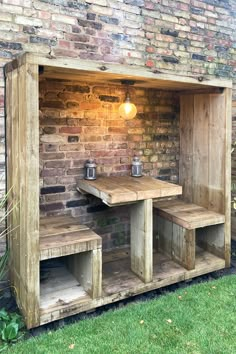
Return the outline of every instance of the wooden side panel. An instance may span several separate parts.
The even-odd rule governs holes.
[[[161,251],[167,255],[171,257],[172,257],[172,246],[173,226],[172,228],[173,223],[170,221],[163,218],[159,216],[155,216],[155,231],[157,236],[157,240],[156,247],[157,251]]]
[[[13,230],[10,243],[12,264],[12,280],[15,290],[18,304],[24,316],[28,328],[39,325],[39,174],[39,134],[38,111],[38,66],[27,64],[8,74],[12,76],[11,83],[8,78],[7,87],[7,111],[8,149],[8,188],[12,187],[11,202],[18,205],[9,219],[11,229]]]
[[[67,261],[68,267],[71,272],[83,287],[86,292],[94,299],[100,297],[102,292],[102,258],[101,249],[97,249],[92,251],[80,253],[73,255],[69,256]]]
[[[224,117],[225,121],[225,167],[224,171],[225,175],[224,182],[224,194],[225,216],[225,256],[226,266],[229,267],[231,259],[231,150],[232,128],[232,89],[225,89],[225,113]]]
[[[209,101],[210,107],[209,128],[209,203],[208,205],[209,209],[220,213],[224,214],[225,209],[224,194],[224,183],[225,177],[224,173],[222,173],[225,169],[225,102],[225,97],[222,93],[222,95],[211,95]]]
[[[19,68],[19,100],[20,104],[19,115],[20,175],[20,230],[21,244],[20,248],[21,256],[21,289],[20,293],[23,310],[26,316],[26,321],[28,328],[39,324],[39,121],[38,116],[39,112],[38,103],[38,66],[27,64]]]
[[[11,251],[10,254],[10,276],[11,282],[14,286],[15,291],[18,303],[18,298],[20,287],[20,254],[18,251],[20,247],[19,220],[19,151],[19,140],[18,136],[19,132],[19,99],[18,76],[17,70],[8,73],[6,83],[6,111],[7,148],[7,189],[9,193],[8,200],[8,211],[12,210],[8,216],[7,225],[9,246]]]
[[[180,115],[180,150],[179,173],[179,183],[183,188],[183,196],[184,200],[188,202],[192,202],[193,200],[192,188],[193,184],[193,132],[194,110],[194,95],[187,95],[185,96],[181,96],[180,101],[181,106]]]
[[[157,219],[156,226],[158,238],[158,250],[163,252],[174,260],[188,270],[191,270],[195,268],[195,230],[188,230],[162,217],[158,216]]]
[[[224,238],[225,237],[224,230],[225,226],[226,225],[223,224],[219,225],[214,225],[203,228],[197,229],[196,234],[196,242],[198,246],[207,251],[210,252],[218,257],[225,259]]]
[[[175,260],[185,268],[188,270],[191,270],[195,268],[195,229],[193,230],[188,230],[178,225],[173,223],[173,227],[172,250],[172,258]]]
[[[181,151],[182,158],[180,162],[180,184],[187,185],[189,188],[184,187],[183,197],[187,199],[192,193],[192,202],[208,209],[225,215],[225,229],[222,235],[218,234],[219,239],[222,240],[223,234],[225,235],[225,241],[224,245],[225,253],[226,265],[230,265],[230,199],[231,177],[231,107],[232,103],[231,98],[231,89],[225,89],[223,94],[194,94],[194,98],[192,143],[186,134],[186,128],[180,129]],[[181,97],[181,127],[189,124],[187,113],[191,111],[191,95],[186,97]],[[188,162],[189,170],[186,171],[183,160],[188,157],[184,153],[193,147],[192,161]],[[198,240],[203,245],[207,243],[206,239],[202,242],[204,237],[203,233],[199,233]],[[190,173],[192,173],[192,184],[188,183]],[[189,99],[189,107],[187,101]]]
[[[197,204],[206,208],[208,207],[209,191],[208,181],[209,171],[209,151],[208,153],[209,145],[209,122],[210,112],[209,95],[194,95],[194,123],[193,127],[194,131],[193,138],[193,183],[192,188],[193,198],[193,202]]]
[[[147,199],[147,200],[139,202],[131,206],[131,268],[133,272],[137,275],[146,283],[152,281],[153,271],[153,235],[152,216],[153,212],[152,207],[152,199]]]

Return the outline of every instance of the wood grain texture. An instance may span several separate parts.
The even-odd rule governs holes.
[[[19,199],[20,201],[20,234],[21,242],[20,246],[21,266],[21,289],[20,293],[23,310],[26,316],[26,321],[27,327],[36,326],[39,324],[39,200],[38,196],[39,192],[39,123],[38,116],[39,112],[38,101],[38,65],[26,64],[19,68],[18,83],[19,81],[19,135],[20,191]],[[28,98],[33,97],[33,99]]]
[[[195,230],[188,230],[179,225],[172,222],[167,219],[160,216],[156,216],[155,232],[158,236],[157,250],[163,252],[179,264],[188,270],[191,270],[195,268]]]
[[[67,262],[68,268],[73,275],[79,282],[84,290],[90,295],[92,299],[99,298],[102,292],[102,258],[101,249],[95,249],[91,251],[75,254],[68,257]]]
[[[152,259],[153,247],[153,242],[152,209],[152,198],[147,200],[141,201],[131,206],[131,266],[132,271],[141,279],[146,283],[152,281],[153,271],[153,263]]]
[[[224,117],[225,121],[225,167],[224,172],[225,176],[224,181],[224,195],[225,217],[226,217],[225,224],[225,254],[226,266],[230,268],[231,258],[231,152],[232,130],[232,89],[225,89],[225,113]]]
[[[103,290],[102,297],[93,300],[84,294],[80,286],[77,286],[77,291],[73,284],[79,284],[75,279],[65,276],[59,281],[50,285],[50,279],[43,289],[40,313],[40,325],[75,314],[86,311],[136,295],[182,281],[210,272],[221,269],[225,267],[225,261],[214,255],[197,247],[195,269],[189,271],[171,259],[160,252],[153,254],[153,282],[145,283],[132,272],[130,266],[130,253],[128,249],[117,249],[103,254]],[[51,291],[54,286],[56,291],[57,296],[54,297]],[[51,282],[58,277],[51,276]]]
[[[76,219],[71,217],[65,216],[58,216],[56,217],[40,218],[40,259],[42,260],[64,256],[83,252],[95,250],[101,247],[101,237],[99,236],[85,225],[80,225]]]
[[[88,180],[78,180],[78,188],[97,197],[101,199],[110,206],[126,202],[127,203],[147,199],[152,199],[171,196],[178,195],[182,194],[182,187],[178,185],[158,180],[154,178],[148,177],[142,177],[138,178],[127,176],[120,177],[98,177],[97,180],[92,181]]]
[[[193,140],[194,108],[194,95],[186,96],[181,95],[180,100],[181,111],[180,118],[180,150],[179,173],[179,182],[183,189],[183,198],[188,202],[193,202],[193,195],[192,191],[193,187],[193,165],[194,161],[193,154]]]
[[[152,87],[159,88],[165,88],[171,90],[182,90],[199,89],[211,87],[227,87],[232,88],[232,80],[220,78],[216,79],[211,76],[207,77],[202,81],[198,81],[199,75],[193,76],[184,76],[182,75],[158,72],[158,75],[150,69],[139,66],[132,67],[130,65],[107,63],[89,60],[89,66],[87,60],[79,60],[71,58],[55,57],[48,55],[29,53],[23,53],[25,54],[20,54],[14,62],[14,67],[20,66],[25,62],[32,64],[40,65],[44,66],[44,77],[63,78],[77,80],[83,82],[89,81],[94,82],[100,82],[104,83],[104,78],[107,80],[115,80],[115,84],[125,77],[133,77],[137,81],[141,81],[138,86],[150,88]],[[6,71],[12,70],[13,62],[6,65]],[[106,71],[100,69],[105,66]]]
[[[18,305],[25,317],[26,323],[28,328],[39,325],[39,237],[38,233],[39,229],[39,200],[38,196],[39,192],[39,136],[38,113],[38,66],[25,64],[12,72],[12,83],[8,80],[6,85],[7,89],[7,124],[12,126],[7,128],[9,137],[8,146],[8,151],[10,151],[8,158],[8,167],[7,171],[9,179],[8,186],[12,187],[11,202],[16,206],[10,220],[12,232],[12,243],[10,244],[12,261],[11,280],[16,292],[16,296]],[[31,101],[29,97],[35,98]]]
[[[180,183],[183,183],[183,198],[209,210],[224,215],[225,219],[225,227],[224,231],[225,243],[225,260],[228,267],[230,264],[230,223],[231,169],[231,104],[232,94],[231,89],[226,88],[221,94],[214,93],[189,95],[187,99],[194,100],[193,110],[187,103],[186,96],[181,98],[181,104],[180,127],[184,127],[180,131],[181,148],[180,155]],[[188,164],[187,176],[194,176],[185,180],[186,168],[186,159],[183,157],[186,150],[191,149],[193,155],[189,155],[190,160]],[[189,140],[188,128],[185,128],[185,124],[189,124],[190,120],[186,119],[193,116],[192,123],[192,138]],[[218,231],[219,241],[223,238]]]
[[[214,212],[202,207],[195,204],[187,203],[181,200],[171,200],[169,201],[158,202],[154,203],[154,208],[156,208],[159,215],[173,222],[186,229],[191,230],[198,228],[217,224],[221,224],[225,222],[225,215]]]

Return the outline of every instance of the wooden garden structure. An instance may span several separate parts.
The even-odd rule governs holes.
[[[11,235],[9,239],[10,255],[10,275],[18,304],[25,318],[28,329],[45,323],[120,300],[130,296],[158,288],[226,267],[230,265],[230,226],[231,124],[231,81],[227,80],[201,77],[187,77],[160,73],[146,68],[46,56],[40,56],[26,52],[5,66],[6,83],[7,169],[7,188],[12,188],[9,202],[14,203],[15,208],[8,220],[8,225],[11,229]],[[76,78],[82,81],[88,78],[101,83],[109,79],[133,78],[142,80],[146,86],[163,90],[178,91],[180,98],[180,147],[179,186],[164,183],[155,187],[159,190],[168,189],[170,194],[154,194],[152,181],[147,179],[144,186],[142,180],[134,189],[128,180],[123,183],[121,192],[111,188],[112,183],[105,184],[98,180],[93,185],[80,181],[78,188],[84,192],[96,195],[113,207],[125,203],[132,203],[131,222],[131,250],[114,250],[102,255],[101,237],[85,226],[78,223],[76,219],[65,217],[59,217],[40,219],[39,205],[39,72],[43,66],[45,77],[56,78]],[[53,274],[50,282],[40,282],[40,265],[43,261],[66,256],[64,274]],[[159,197],[167,197],[171,195],[181,195],[180,199],[159,201]],[[61,277],[64,290],[58,288],[57,277]],[[60,300],[63,291],[68,293],[65,301]],[[128,197],[124,200],[119,199],[122,193]],[[127,191],[132,194],[129,200]],[[118,189],[121,181],[117,180]]]

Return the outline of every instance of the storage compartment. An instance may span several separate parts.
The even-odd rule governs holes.
[[[91,298],[80,283],[76,273],[76,272],[80,270],[73,269],[67,265],[71,264],[72,258],[74,256],[66,256],[43,261],[40,262],[40,310],[46,310],[61,306],[61,307],[66,306],[74,302],[79,302],[86,299],[89,301]]]

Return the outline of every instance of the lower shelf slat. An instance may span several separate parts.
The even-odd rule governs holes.
[[[64,267],[60,270],[52,268],[48,276],[47,280],[44,279],[41,285],[40,324],[44,324],[48,322],[81,312],[90,310],[137,294],[156,289],[204,274],[221,269],[225,268],[225,261],[214,255],[197,247],[196,258],[196,265],[194,270],[188,271],[162,253],[155,253],[154,258],[153,281],[146,284],[141,281],[130,269],[130,258],[129,249],[114,250],[103,254],[103,280],[102,284],[103,290],[103,294],[101,298],[92,300],[86,293],[71,273]]]

